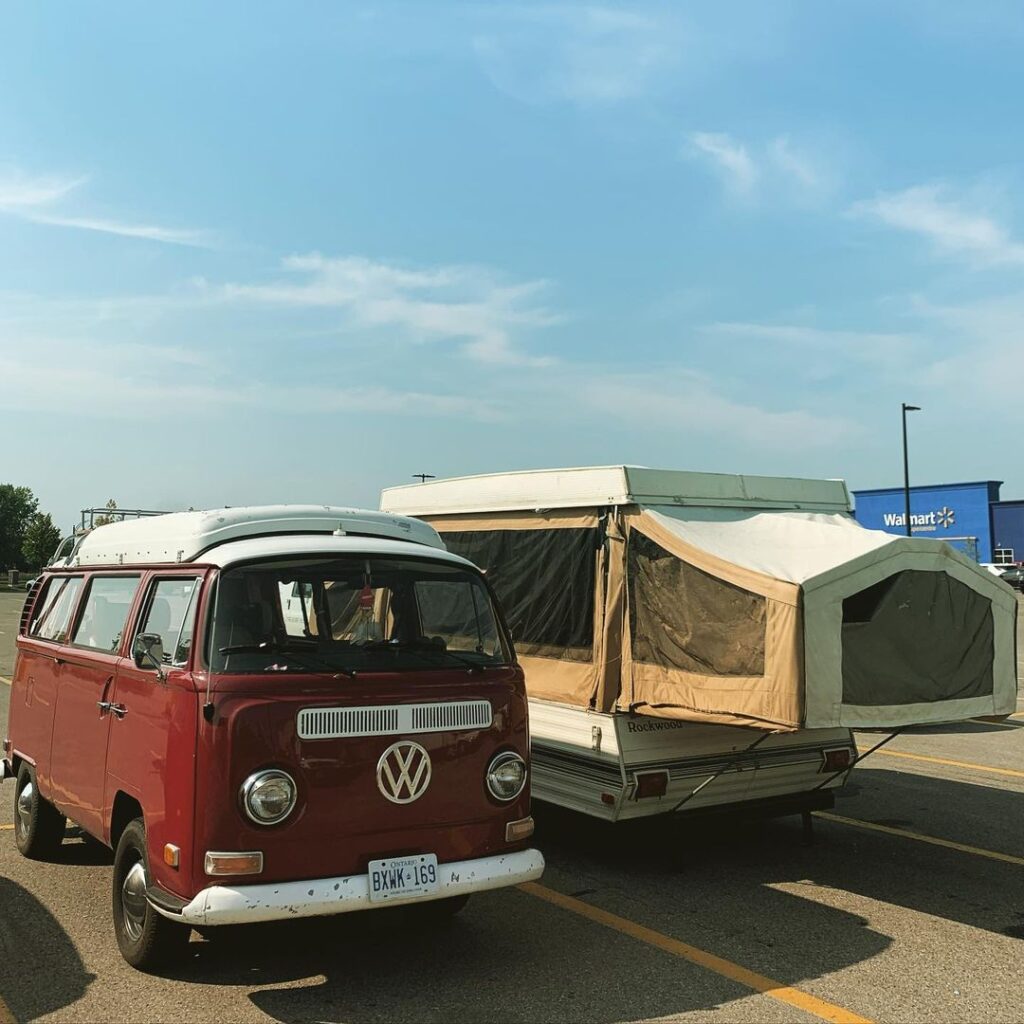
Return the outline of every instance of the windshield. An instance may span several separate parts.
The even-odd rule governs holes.
[[[294,672],[337,673],[387,672],[462,667],[473,669],[509,663],[511,658],[499,628],[489,593],[480,576],[456,566],[426,560],[345,558],[326,561],[249,566],[225,570],[217,587],[207,658],[214,673]]]

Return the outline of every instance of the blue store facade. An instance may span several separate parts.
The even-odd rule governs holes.
[[[1024,562],[1024,500],[1000,501],[1001,480],[911,487],[911,528],[914,535],[947,541],[978,561],[1011,564]],[[863,526],[905,536],[905,501],[903,487],[854,491],[856,518]]]

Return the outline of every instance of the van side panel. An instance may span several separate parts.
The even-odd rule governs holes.
[[[170,669],[164,682],[158,681],[155,672],[137,669],[130,659],[124,659],[116,679],[112,699],[127,710],[123,718],[111,722],[104,805],[105,839],[110,843],[113,808],[119,791],[135,798],[143,809],[149,847],[151,880],[173,894],[184,896],[192,892],[191,863],[188,856],[193,840],[193,806],[195,798],[195,754],[198,699],[188,671]],[[164,864],[163,851],[166,843],[177,845],[182,852],[178,870]]]
[[[53,721],[57,700],[60,644],[32,638],[20,632],[16,642],[17,653],[14,667],[9,705],[8,735],[11,740],[14,755],[25,758],[35,765],[39,793],[49,799],[52,795],[50,753]],[[23,614],[21,629],[26,628],[31,617],[27,608]],[[34,602],[40,600],[44,587],[37,585],[34,591]]]
[[[15,754],[26,758],[35,764],[40,792],[47,797],[51,795],[49,755],[53,716],[57,693],[57,666],[54,660],[58,647],[37,641],[18,638],[18,655],[13,676],[9,707],[9,734]]]

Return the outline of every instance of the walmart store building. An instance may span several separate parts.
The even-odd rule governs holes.
[[[1004,501],[1000,499],[1001,481],[979,481],[911,488],[911,527],[914,535],[947,541],[978,561],[1011,564],[1024,562],[1024,500]],[[856,519],[865,527],[905,535],[905,491],[901,488],[854,491]]]

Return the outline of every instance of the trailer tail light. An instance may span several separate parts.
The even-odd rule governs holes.
[[[640,799],[665,796],[667,790],[669,775],[668,771],[639,773],[635,775],[636,782],[635,799]]]
[[[825,750],[823,753],[823,763],[820,771],[824,773],[835,773],[843,771],[851,767],[853,759],[852,751],[847,747]]]

